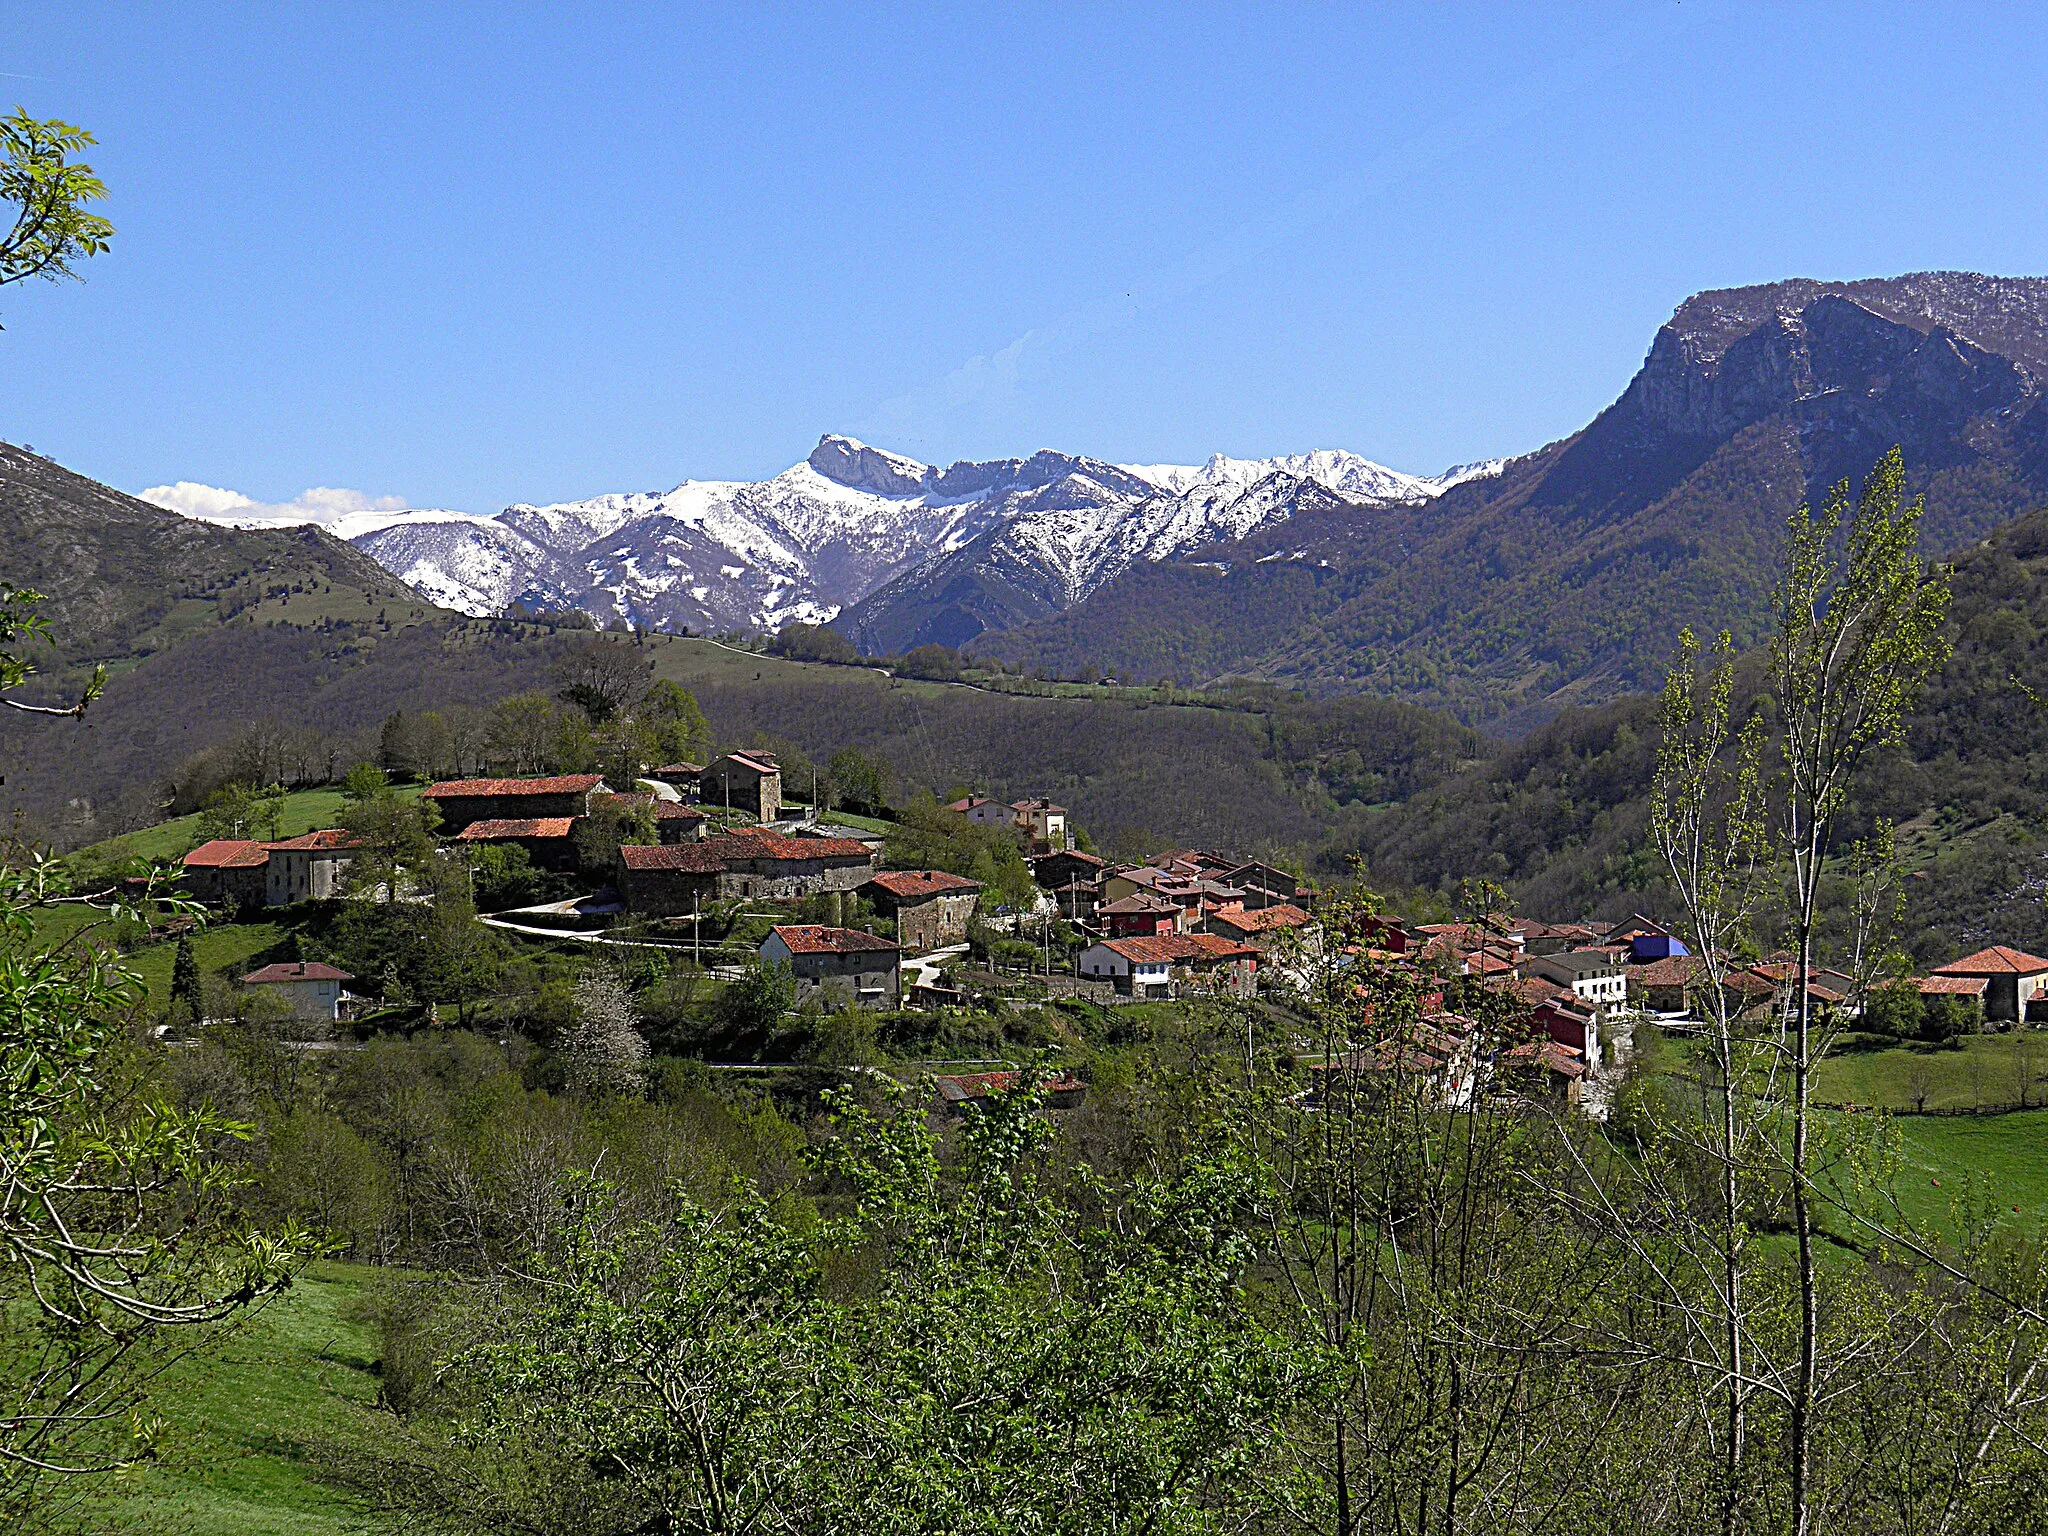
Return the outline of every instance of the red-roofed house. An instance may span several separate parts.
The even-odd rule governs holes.
[[[966,817],[972,824],[984,826],[1009,826],[1015,824],[1015,816],[1011,808],[980,794],[972,794],[948,804],[943,808]]]
[[[1189,982],[1246,996],[1251,991],[1259,954],[1258,950],[1213,934],[1168,934],[1107,940],[1091,946],[1079,956],[1079,973],[1085,977],[1109,980],[1118,992],[1141,998],[1160,999],[1172,996],[1178,983]]]
[[[440,833],[447,836],[456,835],[472,823],[481,820],[522,820],[581,816],[588,813],[591,795],[603,788],[602,776],[594,773],[514,779],[470,779],[438,782],[428,787],[422,795],[438,807],[441,817]]]
[[[800,1002],[813,997],[877,1008],[895,1008],[900,994],[900,948],[897,943],[855,930],[817,925],[779,925],[772,928],[758,950],[764,961],[789,965],[794,976]]]
[[[614,879],[627,910],[639,916],[678,917],[700,912],[704,905],[719,899],[727,866],[707,842],[669,845],[622,845]]]
[[[253,840],[217,839],[201,845],[185,855],[183,862],[183,886],[192,896],[203,901],[217,901],[236,906],[255,906],[264,903],[269,855],[265,845]]]
[[[895,920],[899,943],[906,952],[919,953],[964,941],[982,888],[981,882],[941,871],[886,871],[874,874],[857,892],[873,902],[878,912]]]
[[[289,1002],[295,1017],[332,1023],[338,1016],[344,983],[354,979],[352,974],[322,963],[301,961],[272,964],[241,977],[242,985],[269,989]]]
[[[1983,1001],[1986,1019],[2018,1021],[2027,1018],[2032,1005],[2048,987],[2048,960],[2003,945],[1994,946],[1933,969],[1932,975],[1940,977],[1984,978],[1989,984]]]
[[[1321,928],[1306,911],[1290,903],[1280,903],[1256,909],[1240,909],[1211,912],[1204,922],[1204,930],[1255,947],[1263,952],[1280,942],[1282,935],[1293,935],[1303,954],[1313,958],[1321,952]]]
[[[781,769],[774,753],[756,749],[729,752],[710,763],[699,777],[699,799],[707,807],[731,809],[763,823],[772,822],[781,815]]]
[[[1112,938],[1155,936],[1179,932],[1184,909],[1175,903],[1141,891],[1101,905],[1096,916]]]

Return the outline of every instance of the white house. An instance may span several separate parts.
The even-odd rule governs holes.
[[[264,987],[274,991],[288,1002],[295,1016],[302,1019],[332,1022],[338,1018],[343,984],[354,979],[352,974],[322,963],[298,961],[272,964],[241,977],[243,985]]]
[[[1067,845],[1067,810],[1042,796],[1013,802],[1010,809],[1015,825],[1026,833],[1035,844],[1042,844],[1053,851],[1063,850]]]
[[[1011,825],[1016,821],[1012,809],[981,794],[972,794],[948,804],[945,809],[963,815],[974,825],[991,826]]]
[[[1622,1007],[1627,999],[1626,967],[1616,956],[1601,950],[1578,950],[1554,954],[1529,956],[1523,962],[1523,971],[1541,976],[1571,990],[1578,997],[1599,1007]]]
[[[1098,942],[1083,952],[1079,959],[1079,971],[1083,977],[1111,981],[1118,991],[1140,998],[1165,998],[1170,996],[1171,980],[1170,969],[1176,952],[1172,946],[1156,938],[1139,936]]]

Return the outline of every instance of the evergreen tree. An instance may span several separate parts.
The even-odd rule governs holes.
[[[182,1000],[192,1008],[196,1017],[200,1009],[200,975],[189,935],[180,935],[174,957],[170,995],[173,1000]]]

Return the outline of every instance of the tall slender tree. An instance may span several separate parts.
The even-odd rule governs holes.
[[[1783,834],[1790,875],[1796,989],[1790,1005],[1784,1050],[1792,1081],[1789,1170],[1799,1274],[1798,1349],[1789,1402],[1791,1513],[1794,1536],[1814,1529],[1813,1456],[1820,1334],[1811,1177],[1811,1087],[1818,1042],[1810,986],[1823,876],[1856,772],[1873,750],[1900,739],[1906,714],[1924,681],[1947,657],[1944,623],[1949,595],[1946,572],[1930,568],[1916,548],[1924,498],[1906,499],[1904,458],[1896,446],[1873,467],[1852,510],[1848,480],[1835,484],[1817,516],[1804,504],[1790,518],[1784,572],[1777,592],[1778,630],[1769,654],[1784,759]]]

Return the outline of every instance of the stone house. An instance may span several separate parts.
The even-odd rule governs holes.
[[[756,749],[729,752],[706,766],[698,780],[700,804],[716,809],[728,808],[762,823],[777,821],[781,813],[782,778],[780,766],[773,753]]]
[[[900,949],[897,943],[855,930],[817,925],[779,925],[772,928],[758,951],[763,960],[772,964],[788,964],[794,977],[799,1002],[849,1003],[872,1008],[895,1008],[900,997]]]
[[[359,842],[342,829],[323,829],[288,840],[266,843],[267,857],[265,889],[265,905],[282,906],[305,902],[337,899],[343,892],[343,880]]]
[[[1203,931],[1230,939],[1265,952],[1280,942],[1283,934],[1292,934],[1305,958],[1317,958],[1321,952],[1321,928],[1306,911],[1289,903],[1278,903],[1255,909],[1240,909],[1211,912],[1205,920]]]
[[[759,829],[748,829],[692,845],[720,861],[724,869],[719,892],[725,899],[802,897],[831,891],[854,892],[873,876],[878,851],[863,842],[845,839],[788,836]]]
[[[614,879],[627,910],[641,917],[686,917],[720,898],[720,884],[726,872],[725,863],[702,842],[667,845],[622,845]]]
[[[588,814],[591,795],[604,789],[602,776],[594,773],[515,779],[471,779],[439,782],[429,786],[422,795],[440,810],[440,834],[453,837],[474,822],[485,820],[519,820],[576,817]]]
[[[1011,1089],[1021,1075],[1017,1072],[1000,1070],[983,1073],[942,1076],[934,1080],[941,1103],[954,1116],[964,1116],[969,1107],[982,1104],[996,1094]],[[1086,1084],[1069,1073],[1061,1073],[1039,1085],[1047,1097],[1047,1108],[1066,1109],[1079,1107],[1085,1098]]]
[[[980,882],[942,871],[883,871],[858,888],[858,894],[872,901],[880,914],[895,920],[899,944],[908,953],[919,953],[966,941],[968,929],[983,886]]]
[[[253,840],[217,839],[198,846],[184,856],[182,883],[185,890],[198,900],[236,906],[258,906],[265,902],[269,853],[264,844]]]
[[[1933,977],[1983,978],[1988,984],[1984,999],[1984,1014],[1988,1021],[2022,1021],[2041,1011],[2036,1002],[2048,1008],[2048,960],[1999,944],[1933,969]]]

